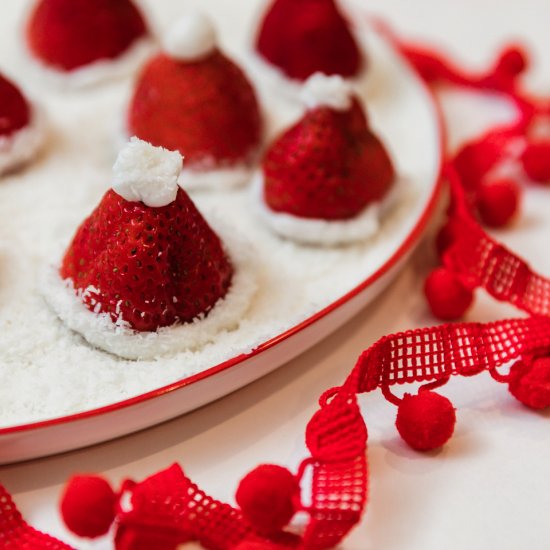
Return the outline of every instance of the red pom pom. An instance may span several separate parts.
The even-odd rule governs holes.
[[[72,532],[81,537],[95,538],[106,534],[114,520],[115,514],[116,495],[106,480],[97,476],[74,476],[68,483],[65,489],[60,506],[63,519],[66,525]]]
[[[550,141],[542,141],[534,143],[529,143],[520,158],[525,173],[532,181],[540,183],[546,183],[550,182]]]
[[[517,46],[510,46],[504,49],[499,58],[496,65],[496,72],[513,77],[521,74],[527,69],[528,63],[527,55],[523,49]]]
[[[467,192],[476,191],[483,178],[489,171],[493,169],[503,156],[503,140],[497,136],[484,136],[477,141],[468,143],[463,147],[459,151],[453,160],[453,164],[458,174],[462,184]]]
[[[445,397],[434,392],[424,391],[416,395],[406,394],[403,399],[398,409],[396,424],[397,429],[404,441],[412,448],[421,451],[429,451],[440,447],[446,443],[453,434],[456,418],[455,411],[450,401]]]
[[[520,199],[520,189],[516,182],[510,179],[500,179],[482,183],[478,191],[477,200],[477,204],[481,220],[487,225],[493,227],[501,227],[509,223],[518,211]]]
[[[428,303],[433,314],[441,320],[453,320],[462,317],[470,306],[473,300],[473,293],[451,272],[445,268],[441,267],[435,269],[426,279],[424,290]]]
[[[253,470],[242,479],[236,493],[236,500],[242,511],[244,517],[262,533],[270,534],[279,531],[289,522],[295,512],[294,499],[299,493],[299,485],[294,475],[288,469],[275,465],[262,465]]]
[[[550,357],[534,359],[529,365],[521,360],[515,363],[510,372],[509,390],[512,395],[522,403],[530,408],[539,410],[550,407]]]

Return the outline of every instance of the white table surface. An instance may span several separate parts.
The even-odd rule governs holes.
[[[443,391],[457,407],[458,423],[454,438],[441,452],[426,457],[406,449],[393,428],[395,409],[378,393],[360,398],[369,429],[370,499],[363,521],[341,547],[346,550],[519,549],[543,550],[550,547],[550,436],[550,413],[533,413],[519,406],[502,386],[483,374],[473,379],[452,381]],[[428,313],[420,292],[424,275],[433,261],[430,244],[423,246],[389,290],[365,311],[319,345],[267,377],[203,409],[135,435],[65,455],[0,468],[0,480],[12,493],[19,507],[31,524],[82,548],[111,548],[108,539],[86,544],[68,535],[57,514],[57,501],[65,480],[74,472],[100,472],[115,483],[125,476],[140,480],[176,461],[206,490],[220,499],[231,499],[239,479],[258,463],[273,462],[295,467],[304,454],[303,429],[316,408],[317,397],[327,388],[342,382],[360,351],[384,334],[435,323]],[[532,48],[536,61],[528,84],[540,93],[550,92],[550,4],[546,0],[437,2],[433,0],[371,0],[367,7],[394,25],[405,36],[440,45],[458,59],[475,67],[488,62],[505,38],[519,38]],[[550,276],[550,258],[547,253],[550,227],[550,188],[527,188],[522,216],[510,230],[499,232],[498,236],[529,260],[542,272]],[[445,98],[445,110],[451,123],[451,146],[481,128],[490,118],[506,116],[506,109],[495,101],[450,93]],[[517,314],[510,308],[496,304],[481,294],[468,319],[487,321]]]

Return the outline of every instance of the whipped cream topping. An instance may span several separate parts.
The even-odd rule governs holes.
[[[113,167],[113,190],[125,199],[134,202],[141,201],[149,207],[160,207],[168,205],[175,200],[178,189],[178,178],[182,169],[183,159],[179,152],[173,152],[161,147],[156,147],[145,141],[132,137],[127,145],[121,150]]]
[[[207,56],[215,50],[217,43],[217,36],[215,28],[210,19],[205,15],[199,12],[189,12],[176,23],[167,34],[164,41],[163,48],[165,52],[175,59],[183,61],[195,61]]]
[[[313,109],[323,106],[329,107],[339,111],[344,111],[350,108],[353,89],[351,85],[339,75],[329,76],[319,73],[315,73],[305,81],[300,94],[301,99],[308,109]]]

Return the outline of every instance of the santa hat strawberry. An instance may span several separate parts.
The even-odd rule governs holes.
[[[272,228],[283,236],[310,243],[330,245],[362,240],[372,235],[378,228],[381,201],[388,195],[394,181],[394,168],[384,146],[370,129],[361,104],[342,77],[316,74],[307,81],[301,97],[308,108],[304,116],[273,143],[263,158],[261,180],[255,187],[262,193],[257,197],[263,217]]]
[[[10,171],[26,163],[34,156],[44,140],[44,131],[42,118],[35,107],[29,102],[19,88],[12,82],[0,74],[0,174]]]
[[[128,72],[139,64],[150,51],[149,32],[143,15],[132,0],[36,0],[26,24],[26,42],[29,52],[42,68],[46,68],[50,74],[63,76],[66,83],[85,84],[119,74]]]
[[[186,168],[182,174],[181,184],[185,187],[226,187],[244,183],[250,176],[252,165],[257,158],[262,138],[262,120],[254,89],[241,69],[217,48],[215,31],[209,19],[198,13],[190,13],[177,24],[167,36],[162,53],[151,60],[144,69],[137,83],[127,117],[128,132],[156,145],[179,151],[185,158]]]
[[[177,182],[182,166],[182,158],[178,152],[171,152],[133,138],[120,154],[115,164],[113,188],[106,193],[97,207],[78,229],[62,260],[58,275],[51,277],[45,290],[46,298],[62,319],[74,330],[80,333],[91,343],[118,355],[131,358],[148,358],[198,347],[219,330],[228,328],[242,317],[253,289],[242,290],[250,275],[237,274],[243,263],[240,253],[233,250],[231,260],[221,241]]]
[[[353,77],[358,75],[365,61],[350,29],[350,25],[337,7],[335,0],[275,0],[267,12],[260,26],[256,44],[257,51],[266,62],[277,68],[289,78],[304,81],[316,72],[321,72],[328,75],[340,75],[344,77]]]

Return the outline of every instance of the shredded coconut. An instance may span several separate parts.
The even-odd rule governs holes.
[[[179,152],[170,151],[161,147],[156,147],[133,136],[129,143],[121,150],[113,167],[113,190],[125,199],[132,202],[137,202],[141,201],[149,207],[160,207],[168,205],[176,199],[178,188],[178,178],[181,172],[183,160]]]
[[[340,76],[336,75],[332,76],[327,76],[321,73],[315,73],[305,82],[300,94],[300,98],[309,109],[325,106],[332,108],[339,111],[345,111],[350,108],[351,104],[352,86]]]
[[[195,61],[207,56],[215,50],[217,42],[216,30],[210,19],[205,15],[199,12],[190,12],[178,20],[167,34],[164,41],[163,48],[172,58],[183,61]]]

